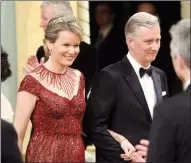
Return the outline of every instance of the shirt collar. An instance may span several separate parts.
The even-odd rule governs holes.
[[[105,39],[113,27],[113,24],[112,23],[108,25],[104,30],[100,30],[99,33],[103,33],[102,34]]]
[[[183,90],[185,91],[187,89],[191,82],[190,80],[189,80],[185,82],[184,85]]]
[[[138,77],[140,77],[139,70],[141,67],[144,67],[140,65],[132,56],[128,51],[127,57],[129,60],[136,73]],[[150,66],[149,64],[149,66],[144,69],[148,69]]]

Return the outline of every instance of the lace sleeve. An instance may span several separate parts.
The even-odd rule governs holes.
[[[25,77],[20,84],[20,86],[18,92],[20,92],[24,91],[32,94],[36,96],[37,98],[39,95],[39,84],[36,80],[36,79],[29,75],[25,76]]]

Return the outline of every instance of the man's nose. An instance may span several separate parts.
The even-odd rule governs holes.
[[[41,19],[40,22],[40,27],[43,28],[45,27],[45,21]]]
[[[76,52],[75,47],[71,46],[69,52],[70,54],[74,55]]]
[[[40,23],[40,27],[43,27],[43,21],[41,19]]]

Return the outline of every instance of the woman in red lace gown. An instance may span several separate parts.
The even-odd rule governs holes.
[[[76,22],[75,18],[58,17],[50,20],[45,32],[45,37],[50,55],[49,60],[43,65],[41,65],[23,79],[20,85],[17,100],[17,104],[14,125],[19,137],[19,143],[20,150],[22,150],[23,140],[29,120],[30,118],[33,126],[33,132],[28,145],[26,155],[26,162],[85,162],[85,151],[81,135],[81,123],[85,109],[84,88],[84,78],[81,72],[79,71],[68,67],[73,63],[79,52],[79,43],[80,45],[82,31],[80,27]]]

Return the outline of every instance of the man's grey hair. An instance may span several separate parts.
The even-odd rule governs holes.
[[[181,55],[189,68],[190,68],[190,35],[190,19],[181,19],[177,24],[172,26],[170,30],[171,37],[172,39],[170,45],[171,51],[171,55],[174,56]]]
[[[68,16],[73,16],[73,11],[71,7],[70,2],[68,1],[62,0],[64,1],[58,1],[50,0],[48,1],[44,1],[42,2],[41,7],[45,7],[50,5],[53,6],[54,13],[55,15],[53,16],[57,17],[61,16],[65,16],[70,17]]]
[[[148,13],[144,12],[137,12],[139,13],[135,13],[134,15],[130,17],[126,24],[125,29],[125,34],[126,38],[132,38],[137,32],[140,27],[152,28],[153,26],[158,24],[159,26],[159,21],[158,17]]]

